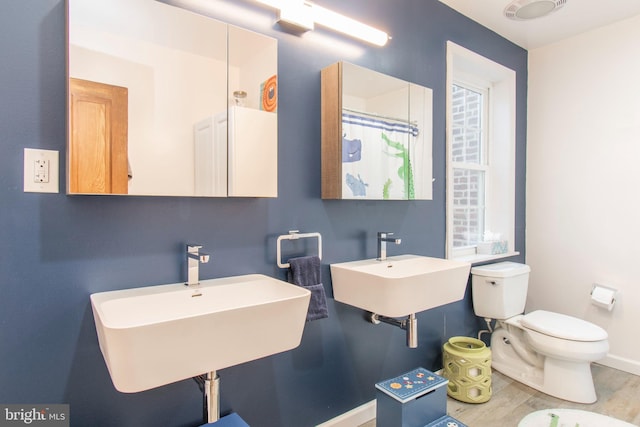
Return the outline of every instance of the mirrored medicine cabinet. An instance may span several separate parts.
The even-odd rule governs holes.
[[[68,0],[68,96],[69,102],[67,184],[68,194],[99,194],[218,197],[277,197],[277,40],[154,0]]]
[[[345,62],[338,62],[321,70],[322,174],[322,199],[411,200],[432,200],[432,90],[428,88]]]

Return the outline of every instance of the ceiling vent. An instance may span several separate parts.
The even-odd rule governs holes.
[[[561,8],[566,4],[568,0],[514,0],[504,8],[504,15],[508,18],[520,21],[534,19],[545,16]]]

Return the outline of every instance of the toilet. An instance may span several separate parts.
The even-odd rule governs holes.
[[[475,315],[486,318],[488,326],[491,318],[497,321],[491,337],[492,368],[515,380],[554,397],[574,402],[588,404],[597,401],[591,371],[591,363],[604,357],[609,349],[607,332],[598,326],[578,318],[539,309],[524,315],[530,269],[528,265],[511,262],[501,262],[472,268],[472,296]]]

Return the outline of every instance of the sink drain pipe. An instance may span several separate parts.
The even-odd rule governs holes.
[[[219,384],[220,378],[216,371],[210,371],[212,372],[192,378],[198,383],[199,387],[203,394],[203,418],[206,423],[212,423],[219,420],[219,406],[220,402],[219,395]]]
[[[219,392],[220,378],[216,371],[212,371],[206,374],[204,394],[204,398],[206,406],[205,410],[206,414],[207,422],[211,423],[219,420]]]
[[[409,348],[417,348],[418,344],[417,321],[415,313],[410,314],[404,319],[399,319],[385,316],[374,313],[369,313],[369,321],[374,324],[378,324],[381,322],[396,326],[406,331],[406,343]]]

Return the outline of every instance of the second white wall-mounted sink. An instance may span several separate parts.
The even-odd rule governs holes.
[[[371,259],[332,264],[330,266],[335,300],[381,315],[391,317],[402,317],[463,299],[468,280],[471,264],[452,260],[415,255],[400,255],[389,257],[383,261]]]
[[[218,279],[204,280],[197,287],[187,287],[182,283],[137,288],[91,294],[91,301],[100,347],[116,390],[123,392],[138,392],[292,349],[300,344],[311,293],[303,288],[261,274],[252,274]]]

